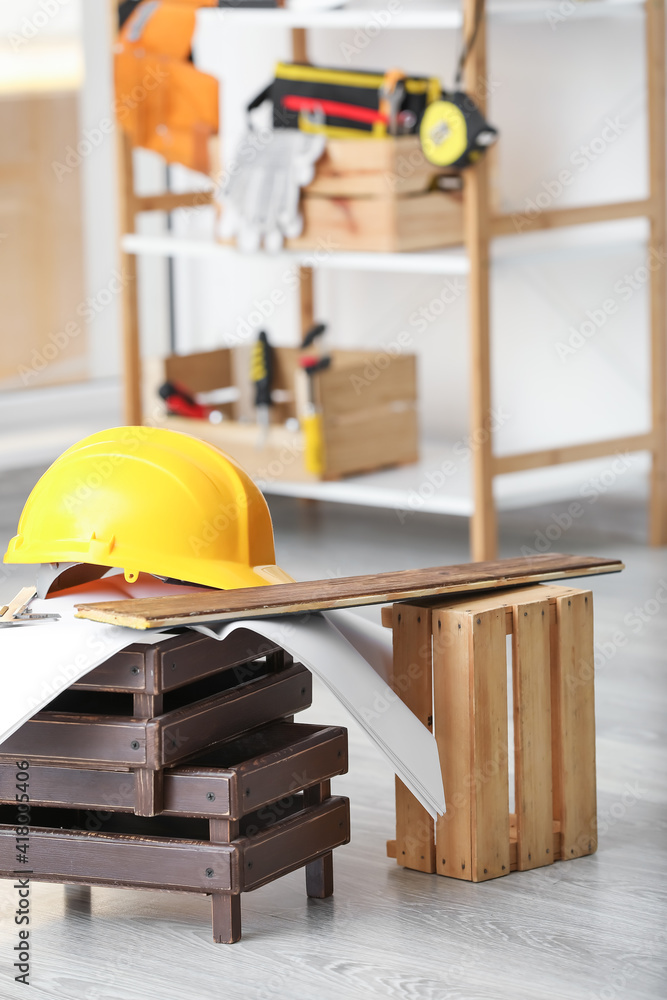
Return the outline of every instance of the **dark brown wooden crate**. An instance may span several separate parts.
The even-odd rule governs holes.
[[[219,746],[185,764],[164,771],[164,805],[162,811],[165,815],[228,819],[239,819],[267,804],[321,782],[347,770],[347,734],[344,728],[277,722]],[[82,767],[65,767],[33,764],[30,768],[30,797],[33,806],[81,808],[93,812],[136,812],[138,772],[101,770]],[[14,762],[0,763],[0,802],[11,803],[15,801],[16,769]]]
[[[29,857],[30,880],[186,891],[201,893],[239,892],[253,889],[310,862],[349,840],[349,800],[334,796],[315,806],[309,806],[283,820],[273,823],[256,835],[241,837],[230,843],[212,842],[201,838],[201,821],[190,820],[193,837],[189,837],[182,821],[173,829],[162,819],[143,820],[141,827],[136,817],[118,816],[118,832],[91,832],[59,828],[64,818],[57,810],[44,810],[49,816],[40,819],[43,825],[30,827]],[[4,822],[0,827],[0,877],[16,879],[15,827]],[[148,833],[150,827],[159,829],[159,834]],[[132,832],[122,832],[123,823]]]
[[[72,685],[73,689],[135,692],[140,691],[155,694],[167,692],[220,671],[235,668],[264,656],[276,653],[280,648],[249,629],[238,629],[223,642],[188,631],[151,645],[135,643],[110,658]]]
[[[220,742],[272,721],[301,711],[311,705],[312,677],[302,665],[294,664],[282,670],[262,676],[256,680],[168,711],[152,720],[48,711],[40,712],[3,743],[0,760],[11,763],[17,759],[29,759],[33,764],[66,763],[88,765],[144,767],[154,770],[173,764]]]

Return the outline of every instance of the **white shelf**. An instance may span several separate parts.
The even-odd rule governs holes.
[[[192,238],[169,235],[152,236],[139,234],[124,234],[121,242],[122,250],[131,254],[181,258],[198,258],[205,257],[227,259],[232,255],[254,262],[287,259],[304,266],[322,269],[431,275],[465,275],[469,273],[469,261],[465,249],[458,247],[439,250],[403,253],[359,252],[336,251],[316,257],[316,251],[282,251],[277,256],[265,253],[241,254],[234,246],[220,244],[207,237]],[[643,218],[599,223],[496,238],[492,244],[492,257],[495,264],[506,265],[535,262],[536,254],[541,261],[605,256],[643,247],[648,235],[648,223]]]
[[[470,517],[474,508],[471,472],[471,457],[464,443],[437,443],[421,441],[420,448],[422,457],[419,463],[331,482],[292,482],[281,480],[259,481],[260,488],[267,494],[394,509],[398,525],[418,512]],[[588,483],[609,468],[609,457],[499,477],[493,483],[497,510],[512,510],[529,508],[544,503],[565,503],[582,497],[582,484]],[[649,466],[648,456],[639,452],[631,457],[631,467],[614,487],[614,491],[644,496],[645,492],[645,476]],[[438,470],[448,473],[439,477]]]
[[[204,19],[231,20],[234,25],[258,28],[299,28],[361,29],[377,22],[383,29],[404,30],[460,29],[462,25],[462,3],[420,2],[407,5],[398,10],[390,11],[387,3],[352,1],[344,7],[329,10],[204,8],[198,15]],[[577,3],[576,9],[563,11],[562,0],[493,0],[488,4],[487,17],[492,20],[545,21],[551,11],[565,19],[587,19],[632,14],[643,6],[644,0],[592,0]]]
[[[370,253],[338,251],[316,258],[316,251],[282,251],[278,256],[264,253],[250,254],[240,254],[235,247],[217,243],[210,239],[183,238],[176,236],[148,236],[137,234],[126,234],[122,237],[121,246],[124,251],[131,254],[176,257],[217,257],[224,259],[234,255],[252,261],[291,260],[304,266],[342,270],[429,274],[468,274],[469,264],[466,253],[459,248],[434,251],[406,253]]]

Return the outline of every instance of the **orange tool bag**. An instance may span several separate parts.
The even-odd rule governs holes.
[[[114,55],[115,109],[117,120],[129,137],[132,144],[159,153],[170,163],[179,163],[202,173],[210,173],[209,139],[218,132],[218,82],[216,78],[195,68],[191,60],[191,43],[195,27],[197,7],[216,5],[216,0],[143,0],[135,5],[122,4],[120,11],[121,24]]]

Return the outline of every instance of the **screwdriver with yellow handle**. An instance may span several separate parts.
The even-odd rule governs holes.
[[[266,443],[268,437],[270,421],[271,387],[273,372],[273,351],[265,331],[261,331],[252,349],[250,367],[251,380],[255,390],[255,404],[258,426],[260,430],[257,442],[257,448],[262,448]]]
[[[308,376],[308,402],[306,411],[302,418],[301,422],[304,435],[304,463],[307,471],[318,476],[323,475],[325,462],[322,418],[316,406],[313,378],[316,373],[324,370],[331,365],[331,356],[318,357],[306,354],[299,359],[300,366]]]

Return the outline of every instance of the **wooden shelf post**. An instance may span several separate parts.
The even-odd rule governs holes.
[[[648,104],[649,170],[649,195],[651,206],[649,253],[658,265],[650,273],[651,402],[653,443],[649,509],[649,540],[652,545],[667,545],[667,262],[664,257],[667,250],[666,143],[666,108],[665,91],[667,84],[665,69],[665,0],[646,0],[646,53]]]
[[[491,418],[491,392],[489,270],[490,224],[489,185],[489,159],[484,155],[478,163],[464,172],[464,239],[469,258],[469,271],[470,409],[469,431],[472,443],[473,509],[470,526],[471,558],[479,561],[495,559],[497,554],[497,535],[496,514],[493,496],[493,460]],[[481,110],[485,112],[486,49],[485,2],[481,0],[481,19],[474,44],[467,58],[464,75],[465,88],[475,99]],[[478,0],[465,0],[463,38],[468,41],[472,35]]]

